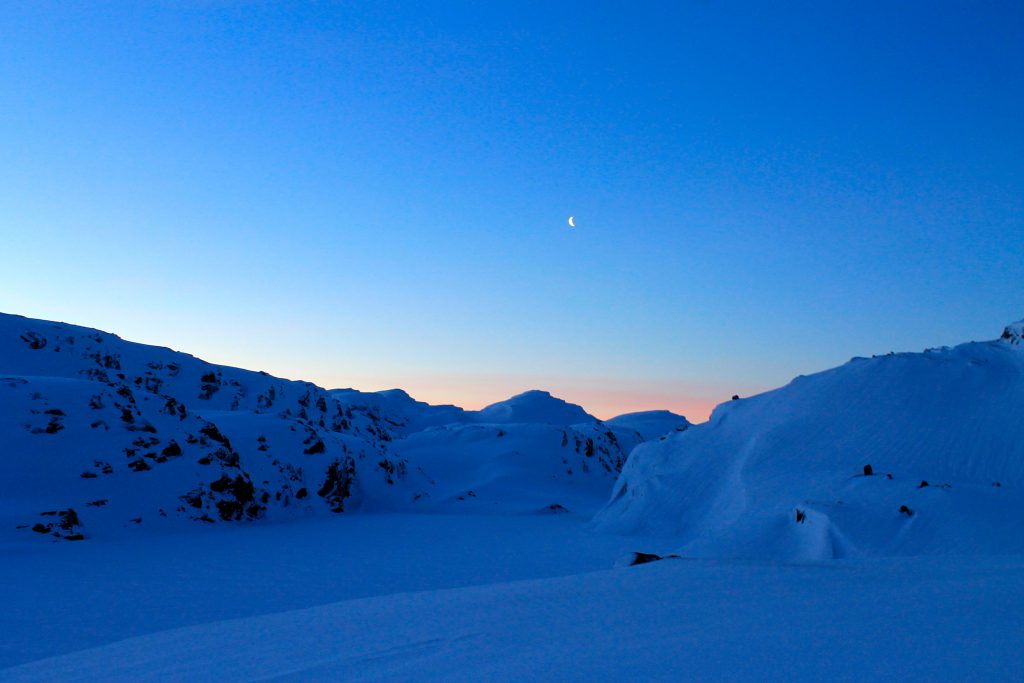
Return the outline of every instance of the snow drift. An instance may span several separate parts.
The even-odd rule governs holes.
[[[709,421],[668,438],[639,446],[626,464],[609,503],[596,517],[597,528],[618,533],[676,534],[688,555],[818,559],[859,555],[903,555],[945,553],[1014,553],[1024,551],[1024,495],[1024,348],[1021,344],[1022,322],[1007,327],[1000,340],[925,351],[855,359],[836,369],[797,378],[783,388],[718,406]]]

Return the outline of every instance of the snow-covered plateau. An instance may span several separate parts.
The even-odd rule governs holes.
[[[861,358],[762,394],[723,403],[702,425],[666,411],[637,412],[603,421],[543,391],[530,391],[478,411],[421,403],[399,389],[380,392],[333,389],[209,363],[169,349],[136,344],[97,330],[0,314],[0,681],[193,680],[1020,680],[1024,656],[1024,323],[1010,324],[996,341]]]

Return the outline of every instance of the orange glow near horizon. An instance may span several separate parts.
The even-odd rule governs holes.
[[[399,379],[390,377],[350,377],[340,383],[329,378],[322,378],[329,387],[349,387],[364,391],[377,391],[394,388],[403,389],[415,399],[432,404],[453,404],[469,410],[476,410],[531,389],[540,389],[568,402],[580,405],[589,413],[602,420],[626,413],[651,410],[668,410],[684,416],[693,423],[705,422],[716,405],[730,399],[733,394],[748,396],[764,390],[759,387],[738,387],[726,389],[703,383],[675,382],[642,382],[637,380],[554,378],[464,375],[450,378],[430,377],[419,375]]]
[[[199,342],[188,348],[206,361],[243,368],[263,370],[283,379],[310,381],[326,389],[349,388],[367,392],[400,388],[417,400],[436,405],[451,404],[470,410],[477,410],[529,390],[544,390],[565,401],[579,405],[599,419],[607,419],[625,413],[652,410],[668,410],[684,416],[693,423],[706,422],[714,407],[736,394],[746,397],[765,391],[769,387],[719,380],[644,378],[628,378],[609,376],[586,377],[558,375],[451,372],[426,372],[409,369],[397,369],[374,372],[344,368],[325,368],[323,360],[311,354],[258,356],[247,349],[234,349],[231,359],[212,350],[195,349]]]

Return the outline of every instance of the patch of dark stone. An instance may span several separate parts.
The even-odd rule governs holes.
[[[876,476],[877,473],[874,472],[872,465],[868,464],[863,466],[862,475],[854,475],[857,476],[862,476],[867,477]],[[890,473],[885,474],[886,479],[891,480],[893,479],[893,475]]]
[[[231,444],[228,438],[221,433],[215,424],[212,423],[208,423],[200,430],[200,434],[208,438],[221,444],[226,448],[231,449]]]
[[[147,423],[140,425],[133,425],[126,427],[127,431],[134,432],[156,433],[157,429],[152,425]]]
[[[348,456],[342,459],[335,459],[328,467],[324,482],[316,493],[323,498],[331,510],[338,513],[345,511],[344,502],[351,494],[351,489],[355,479],[355,461]]]
[[[39,514],[44,517],[57,517],[56,521],[48,523],[37,522],[31,528],[35,533],[48,534],[60,539],[71,541],[85,540],[85,536],[80,530],[80,520],[76,511],[72,508],[61,510],[45,511]]]
[[[671,554],[663,556],[652,553],[634,552],[632,561],[629,564],[629,566],[636,566],[666,559],[679,559],[682,557],[677,554]]]
[[[233,478],[223,474],[220,478],[209,484],[210,490],[226,497],[216,503],[217,510],[224,521],[259,518],[264,508],[255,502],[255,489],[253,483],[239,474]]]
[[[21,338],[33,350],[40,350],[46,347],[47,343],[47,339],[34,332],[27,332],[26,335],[22,335]]]
[[[183,453],[182,449],[176,441],[172,440],[161,452],[161,455],[168,458],[181,456]]]
[[[388,485],[394,484],[395,480],[404,477],[406,472],[406,467],[404,461],[393,462],[387,458],[383,458],[377,465],[385,474],[385,480]],[[470,495],[475,497],[475,493],[470,492]]]

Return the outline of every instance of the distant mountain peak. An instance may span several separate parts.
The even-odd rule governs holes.
[[[589,414],[581,407],[554,396],[549,391],[536,389],[523,392],[503,401],[492,404],[477,412],[477,419],[482,422],[501,423],[513,423],[517,422],[530,423],[568,424],[598,421],[595,417]]]
[[[605,421],[609,426],[617,426],[632,429],[641,435],[646,440],[654,439],[673,432],[684,431],[692,425],[685,417],[667,410],[650,410],[628,413],[617,416]]]

